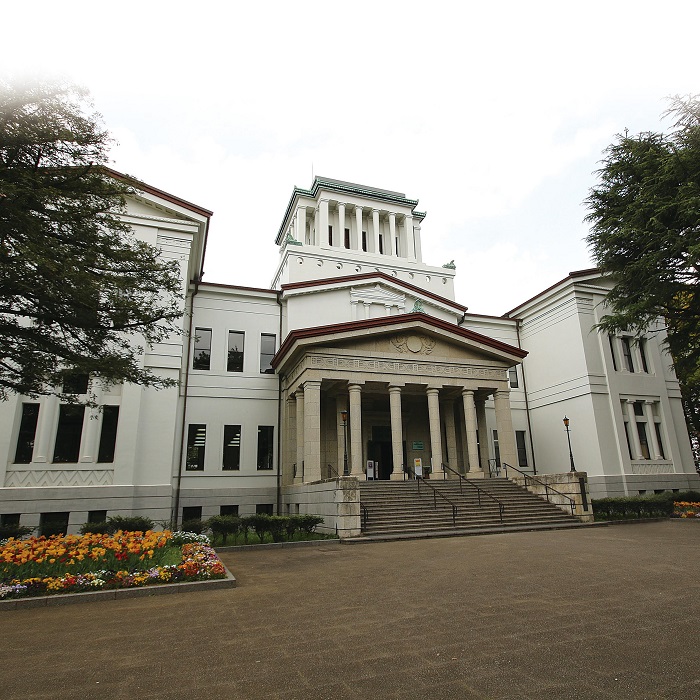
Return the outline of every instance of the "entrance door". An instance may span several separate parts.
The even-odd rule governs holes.
[[[391,428],[388,426],[372,426],[372,440],[368,441],[367,448],[368,460],[372,460],[378,464],[376,474],[376,479],[386,480],[390,480],[393,469],[393,452],[391,438]],[[403,463],[406,464],[406,444],[404,440],[403,445]]]

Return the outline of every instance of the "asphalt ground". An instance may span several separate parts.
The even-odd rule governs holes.
[[[221,699],[468,698],[684,698],[700,698],[700,522],[666,521],[636,525],[345,546],[335,542],[314,547],[221,552],[221,557],[239,581],[236,589],[96,602],[91,604],[14,610],[0,614],[0,699]]]

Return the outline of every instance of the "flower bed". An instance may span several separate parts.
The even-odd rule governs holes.
[[[0,600],[34,596],[135,587],[157,584],[225,578],[226,571],[206,537],[168,531],[126,532],[119,531],[113,535],[95,534],[42,537],[33,537],[22,540],[10,539],[0,546]]]
[[[679,518],[700,518],[700,502],[679,501],[674,503],[674,511],[672,517]]]

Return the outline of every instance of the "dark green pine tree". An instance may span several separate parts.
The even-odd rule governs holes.
[[[590,212],[586,218],[592,228],[587,240],[599,269],[612,275],[615,285],[608,297],[610,313],[600,324],[601,330],[609,332],[630,331],[640,334],[659,317],[664,318],[668,345],[682,389],[686,413],[697,456],[700,432],[700,103],[696,96],[676,97],[666,115],[676,119],[673,128],[667,133],[646,132],[637,135],[621,134],[606,151],[599,177],[599,184],[592,189],[586,203]]]
[[[59,392],[65,376],[88,374],[113,384],[122,381],[161,387],[172,383],[142,368],[140,358],[144,348],[177,331],[175,320],[182,316],[180,286],[176,265],[162,259],[158,249],[135,239],[128,224],[121,219],[130,184],[113,176],[106,167],[111,140],[83,89],[63,84],[38,84],[19,86],[0,81],[0,401],[12,393],[31,396]]]

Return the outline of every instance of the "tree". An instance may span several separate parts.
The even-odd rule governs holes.
[[[606,150],[602,168],[598,172],[600,182],[591,191],[586,203],[590,211],[586,219],[592,226],[587,241],[599,268],[612,276],[615,285],[607,298],[610,312],[599,325],[600,329],[611,333],[630,331],[640,335],[660,317],[664,318],[668,345],[681,386],[689,425],[697,446],[700,433],[700,103],[696,96],[674,98],[666,115],[676,119],[669,133],[646,132],[634,136],[624,133]]]
[[[174,321],[182,315],[179,279],[175,263],[163,260],[158,249],[135,239],[129,225],[120,217],[125,211],[125,197],[133,189],[128,182],[114,177],[106,168],[108,150],[112,143],[85,91],[69,84],[38,84],[19,86],[0,81],[0,400],[6,400],[11,392],[31,396],[63,392],[63,381],[79,375],[97,377],[107,384],[123,382],[159,387],[174,383],[143,368],[138,358],[145,348],[177,331]]]

